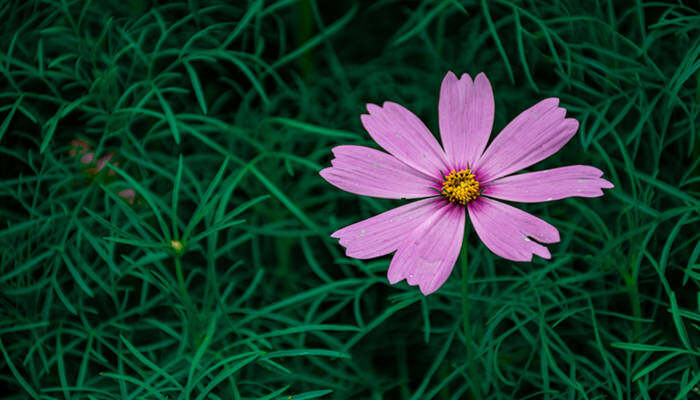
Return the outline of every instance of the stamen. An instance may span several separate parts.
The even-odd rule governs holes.
[[[457,204],[465,205],[469,202],[477,198],[481,193],[479,186],[479,182],[475,179],[475,176],[469,168],[458,171],[453,169],[446,177],[442,185],[441,194],[447,198],[451,202]]]

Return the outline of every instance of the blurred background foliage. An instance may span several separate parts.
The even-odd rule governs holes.
[[[380,1],[260,0],[249,1],[11,0],[0,3],[0,380],[8,398],[359,399],[685,399],[699,392],[700,272],[698,102],[700,98],[700,9],[695,1],[476,1],[468,0]],[[558,226],[563,241],[550,247],[552,259],[517,264],[492,255],[471,232],[467,244],[469,259],[462,258],[445,286],[428,298],[404,283],[391,287],[385,278],[390,256],[364,261],[347,258],[330,232],[401,203],[352,195],[333,188],[317,175],[329,162],[333,145],[345,144],[373,145],[358,119],[367,102],[397,101],[415,112],[437,134],[437,103],[440,81],[447,71],[488,74],[496,95],[495,133],[515,115],[544,97],[555,96],[581,124],[578,135],[558,154],[534,169],[577,163],[597,165],[616,186],[602,198],[567,200],[524,207]],[[461,263],[467,262],[468,286],[461,286]],[[101,170],[94,161],[112,154]],[[91,148],[75,149],[76,137]]]

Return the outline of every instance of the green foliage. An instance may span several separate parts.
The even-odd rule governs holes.
[[[462,399],[542,398],[547,399],[684,399],[700,391],[700,224],[698,123],[700,92],[700,10],[679,2],[425,0],[420,2],[284,0],[210,1],[26,0],[0,4],[0,318],[0,385],[10,388],[7,398],[172,399]],[[342,144],[374,145],[358,121],[366,103],[392,100],[408,106],[436,132],[438,87],[446,71],[488,74],[496,96],[496,132],[519,112],[545,97],[555,96],[582,125],[574,141],[536,169],[576,163],[599,166],[616,186],[601,198],[567,200],[524,207],[559,227],[562,243],[551,245],[552,259],[517,264],[492,255],[471,232],[452,277],[429,298],[403,283],[391,287],[385,278],[390,257],[362,261],[345,257],[330,232],[399,203],[346,194],[322,181],[317,172],[329,162],[331,147]],[[69,151],[74,138],[86,139],[96,156],[115,155],[96,176]],[[134,190],[133,205],[122,193]]]

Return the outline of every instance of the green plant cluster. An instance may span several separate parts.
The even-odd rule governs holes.
[[[693,1],[469,0],[374,1],[266,0],[213,1],[85,0],[8,0],[0,3],[0,381],[4,398],[79,399],[687,399],[700,393],[700,178],[699,109],[700,91],[700,8]],[[558,227],[562,242],[549,246],[553,259],[518,264],[494,256],[471,231],[451,277],[440,290],[426,298],[404,282],[390,286],[385,275],[391,257],[363,260],[348,258],[330,232],[404,202],[372,199],[345,193],[326,183],[317,173],[330,162],[332,146],[343,144],[374,145],[359,123],[366,103],[393,100],[414,111],[436,133],[438,88],[445,72],[487,73],[496,94],[495,133],[519,112],[545,97],[557,97],[581,126],[575,138],[556,155],[533,169],[579,164],[596,165],[615,186],[599,199],[575,198],[523,207]],[[103,170],[90,174],[80,157],[88,151],[97,157],[114,154]],[[91,147],[76,156],[75,138]]]

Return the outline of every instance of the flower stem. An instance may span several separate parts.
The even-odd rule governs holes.
[[[639,295],[637,278],[634,272],[634,260],[631,261],[629,269],[624,266],[622,266],[618,269],[622,277],[625,284],[625,290],[629,298],[630,306],[634,317],[633,324],[633,336],[632,341],[637,342],[641,337],[641,333],[642,329],[641,322],[642,315]]]
[[[625,277],[626,283],[626,287],[630,301],[631,306],[634,318],[633,324],[634,340],[636,341],[640,340],[641,336],[641,317],[642,319],[640,301],[637,280],[633,273],[629,273],[628,277]]]
[[[480,379],[477,375],[477,369],[474,363],[474,358],[472,346],[472,339],[470,321],[469,315],[470,311],[470,306],[467,295],[468,295],[468,245],[469,227],[467,226],[464,234],[462,254],[462,270],[461,278],[462,294],[461,298],[463,329],[467,354],[467,360],[469,373],[471,381],[471,390],[472,394],[475,399],[482,399],[481,392],[479,385]]]
[[[182,269],[180,258],[179,256],[175,256],[175,266],[177,278],[181,293],[183,298],[183,302],[186,310],[188,314],[192,311],[192,304],[187,289]]]

